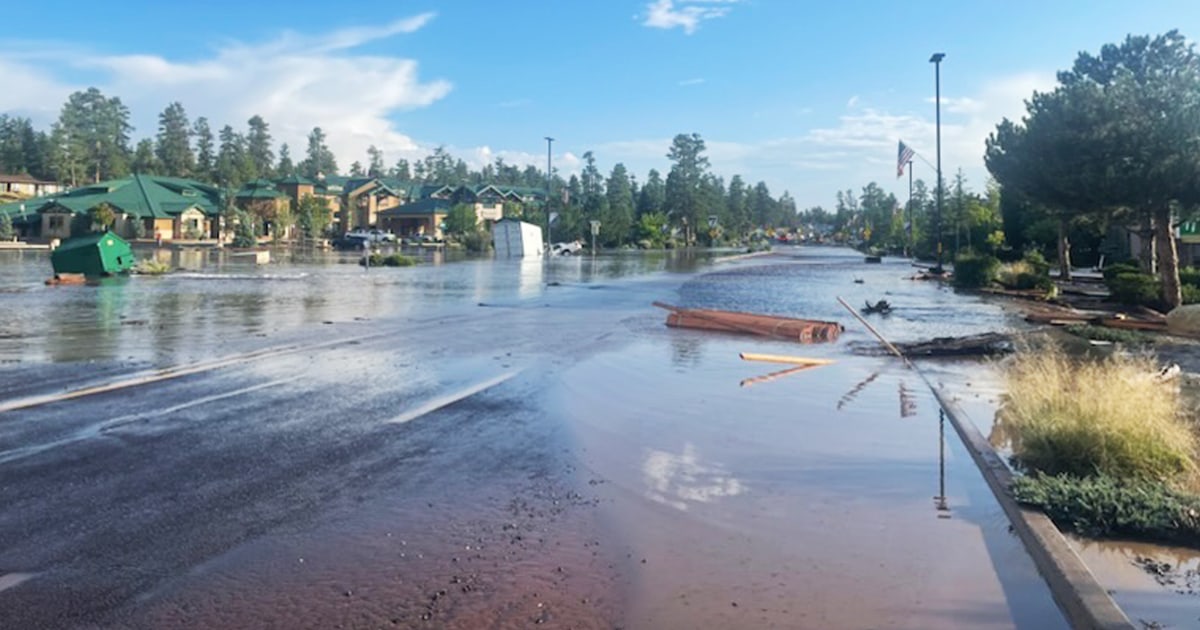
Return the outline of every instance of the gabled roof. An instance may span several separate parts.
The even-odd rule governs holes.
[[[28,174],[23,173],[13,174],[8,174],[0,173],[0,183],[44,184],[57,184],[57,182],[42,180],[35,178]]]
[[[221,194],[218,188],[193,180],[135,174],[127,177],[81,187],[64,193],[28,199],[23,201],[0,205],[0,211],[11,216],[15,222],[18,216],[25,221],[42,210],[62,210],[81,214],[105,202],[117,211],[141,218],[172,218],[193,207],[210,216],[219,215]]]
[[[264,179],[256,179],[244,185],[234,196],[238,199],[264,199],[268,200],[286,197],[284,193],[275,189],[274,184],[268,180]]]
[[[436,213],[444,213],[449,211],[453,204],[450,200],[437,198],[429,198],[405,204],[384,210],[378,213],[380,218],[419,215],[428,215]]]
[[[276,184],[281,185],[309,185],[313,186],[317,185],[317,182],[311,179],[293,173],[293,174],[278,180],[276,180]]]

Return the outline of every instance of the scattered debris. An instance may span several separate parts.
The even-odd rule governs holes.
[[[1011,336],[999,333],[985,333],[960,337],[939,337],[924,341],[894,344],[905,356],[914,357],[975,356],[982,356],[1011,353],[1014,349]],[[857,353],[872,355],[884,353],[876,344],[856,344],[852,347]]]
[[[861,312],[864,314],[880,314],[885,315],[890,314],[892,308],[889,302],[885,299],[881,299],[873,305],[867,302]]]

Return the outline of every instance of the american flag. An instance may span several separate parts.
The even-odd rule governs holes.
[[[905,165],[911,161],[915,154],[913,150],[901,140],[900,142],[899,140],[897,170],[897,178],[903,176]]]

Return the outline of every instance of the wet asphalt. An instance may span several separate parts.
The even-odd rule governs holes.
[[[965,457],[952,470],[957,518],[927,532],[935,424],[896,423],[893,396],[907,382],[882,359],[853,360],[819,378],[746,393],[736,379],[756,374],[734,358],[747,342],[666,330],[651,301],[698,301],[747,285],[753,260],[701,282],[690,273],[580,282],[543,276],[533,285],[476,296],[466,289],[448,303],[373,309],[369,295],[288,327],[209,325],[213,349],[193,340],[177,321],[160,322],[186,350],[172,358],[111,351],[88,361],[25,361],[1,367],[0,399],[11,401],[152,376],[161,368],[222,360],[213,369],[0,413],[0,628],[196,628],[862,627],[1061,627],[1052,603]],[[954,298],[936,294],[928,312],[943,313]],[[862,445],[855,422],[876,432]],[[939,562],[945,544],[964,551]],[[416,289],[434,293],[446,285],[429,281]],[[705,356],[718,350],[733,366]],[[45,341],[61,357],[70,349]]]

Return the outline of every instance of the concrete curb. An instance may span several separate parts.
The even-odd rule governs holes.
[[[930,383],[930,388],[954,427],[1048,586],[1055,601],[1071,626],[1078,629],[1133,630],[1134,625],[1099,583],[1049,518],[1040,512],[1025,508],[1016,502],[1010,492],[1013,474],[971,420],[944,392]]]

